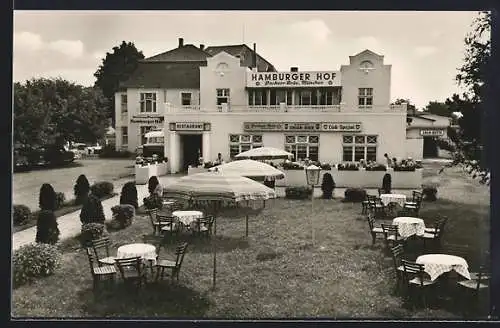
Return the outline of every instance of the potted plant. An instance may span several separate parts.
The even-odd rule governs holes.
[[[321,187],[321,189],[323,193],[323,198],[326,199],[331,199],[335,188],[335,183],[331,174],[327,172],[323,176]]]

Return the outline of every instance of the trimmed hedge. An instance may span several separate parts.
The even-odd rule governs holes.
[[[85,247],[89,246],[92,240],[101,238],[108,234],[103,223],[88,223],[82,225],[81,230],[80,240],[81,244]]]
[[[80,214],[80,219],[82,224],[95,223],[99,223],[103,224],[105,220],[104,212],[103,209],[102,204],[99,198],[92,194],[91,193],[83,205]]]
[[[412,172],[415,171],[416,167],[416,166],[413,165],[409,166],[398,165],[394,166],[394,171],[408,172]]]
[[[106,227],[110,230],[118,230],[123,229],[131,225],[133,218],[135,215],[135,210],[134,206],[127,204],[123,204],[121,205],[116,205],[111,208],[113,214],[113,218],[110,222],[106,222]]]
[[[138,207],[138,196],[137,189],[135,183],[136,182],[126,182],[122,188],[120,198],[120,204],[127,204],[132,205],[136,210]]]
[[[83,204],[90,190],[90,185],[88,180],[85,175],[81,174],[77,179],[75,184],[73,188],[74,192],[75,199],[75,203],[76,205]]]
[[[423,188],[422,193],[423,196],[423,200],[430,201],[435,201],[437,200],[437,196],[436,196],[438,191],[436,187],[432,186],[427,186]]]
[[[114,194],[113,193],[114,187],[113,183],[106,181],[101,181],[93,184],[90,189],[91,189],[92,194],[98,197],[98,198],[102,198],[106,196]]]
[[[46,210],[55,211],[57,208],[57,203],[55,190],[53,189],[52,185],[45,183],[41,186],[39,196],[39,206],[41,210]]]
[[[312,196],[313,190],[312,188],[308,187],[287,187],[285,190],[285,197],[289,199],[307,199]]]
[[[66,199],[65,194],[62,192],[56,192],[56,209],[59,209],[63,207],[65,203]]]
[[[35,241],[39,243],[51,244],[55,244],[58,242],[60,233],[55,215],[53,211],[41,210],[38,215],[37,222],[37,228],[36,237]]]
[[[30,208],[25,205],[13,205],[13,222],[14,226],[18,226],[26,224],[27,222],[31,220],[32,216],[32,212],[31,212]]]
[[[49,244],[32,243],[30,244],[21,246],[18,250],[14,251],[12,260],[13,274],[13,286],[16,288],[35,279],[35,278],[48,276],[53,274],[60,264],[61,254],[57,247]]]
[[[345,190],[344,197],[344,201],[349,202],[361,202],[365,199],[367,194],[366,190],[358,188],[349,188]]]

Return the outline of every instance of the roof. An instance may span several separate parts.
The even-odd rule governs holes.
[[[163,53],[144,59],[143,61],[151,62],[151,61],[174,62],[183,62],[202,61],[200,62],[206,61],[206,58],[211,56],[206,52],[195,46],[191,44],[188,44],[181,47],[176,48]]]
[[[241,58],[240,59],[241,66],[252,67],[253,65],[253,50],[245,44],[240,44],[236,45],[212,46],[206,48],[204,51],[213,56],[223,51],[233,56]],[[270,63],[257,53],[257,71],[277,71],[271,63]]]
[[[200,86],[200,77],[199,66],[206,66],[206,62],[186,62],[176,63],[157,61],[147,61],[145,62],[140,62],[138,66],[128,80],[120,84],[120,88],[153,88],[176,89],[186,88],[193,89],[198,89]]]

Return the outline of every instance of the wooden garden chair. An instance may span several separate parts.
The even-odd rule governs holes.
[[[375,225],[375,221],[373,212],[369,212],[367,216],[366,217],[369,225],[370,233],[372,237],[372,245],[375,244],[377,236],[384,236],[384,233],[382,227],[376,227]]]
[[[93,249],[87,246],[86,251],[88,258],[90,270],[93,280],[93,287],[95,291],[100,281],[107,280],[112,280],[113,283],[117,272],[114,265],[99,265],[98,260],[95,254]]]
[[[163,279],[165,269],[172,270],[170,275],[172,280],[176,279],[178,282],[179,274],[188,245],[188,243],[184,242],[176,247],[175,252],[175,260],[164,259],[160,259],[160,255],[159,257],[161,246],[157,250],[158,254],[158,258],[156,264],[157,270],[156,277],[156,281],[160,278]]]
[[[195,223],[195,227],[193,230],[193,234],[196,234],[204,236],[209,237],[212,235],[212,229],[214,221],[214,216],[209,216],[202,218],[198,218]]]
[[[427,307],[425,293],[427,288],[435,284],[435,281],[431,281],[427,276],[428,276],[424,269],[424,265],[402,259],[401,262],[403,266],[403,277],[411,297],[413,290],[419,290],[424,307]]]
[[[154,209],[150,209],[147,211],[150,219],[153,230],[153,235],[159,235],[160,233],[160,229],[157,216],[158,216],[158,209],[156,208]]]
[[[116,258],[116,264],[119,270],[120,274],[122,278],[125,283],[136,283],[140,287],[144,282],[145,284],[147,280],[146,273],[146,265],[141,257],[131,257],[127,258]]]
[[[398,244],[391,248],[392,257],[397,281],[397,287],[399,288],[400,284],[404,281],[404,268],[402,264],[402,260],[404,255],[404,249],[403,245],[399,244]]]
[[[99,265],[114,265],[115,263],[115,257],[111,256],[110,257],[109,247],[111,243],[109,237],[102,237],[104,238],[96,239],[91,241],[91,246],[98,261]]]
[[[397,225],[387,224],[381,224],[382,229],[383,231],[386,248],[388,249],[395,246],[403,241],[400,238]]]

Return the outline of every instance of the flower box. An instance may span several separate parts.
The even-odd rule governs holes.
[[[421,188],[422,180],[422,169],[417,169],[411,172],[403,171],[394,172],[390,167],[385,171],[368,171],[363,168],[357,171],[339,170],[333,166],[329,171],[321,170],[318,186],[321,184],[323,174],[327,172],[331,174],[335,182],[336,188],[378,188],[382,187],[382,181],[383,177],[386,173],[391,174],[392,180],[392,189],[414,189]],[[307,186],[306,174],[304,170],[282,170],[285,175],[285,179],[276,180],[276,187]]]

